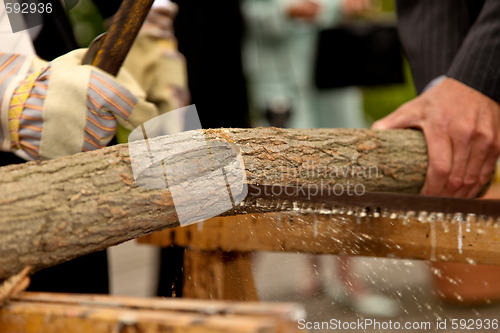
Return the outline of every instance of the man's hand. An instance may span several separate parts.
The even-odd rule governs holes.
[[[411,128],[418,128],[424,132],[428,148],[429,164],[426,180],[422,190],[422,194],[461,197],[474,197],[487,182],[490,178],[500,153],[500,105],[490,98],[462,83],[451,78],[446,78],[440,83],[413,100],[407,103],[391,114],[373,125],[372,129]]]
[[[302,19],[308,21],[313,21],[319,13],[320,9],[320,6],[317,1],[309,0],[301,0],[292,3],[287,9],[287,13],[290,18],[297,18]]]

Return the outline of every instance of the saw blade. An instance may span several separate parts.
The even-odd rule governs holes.
[[[249,184],[248,189],[248,197],[291,202],[295,204],[318,204],[323,205],[328,209],[333,209],[341,207],[356,207],[362,209],[363,214],[376,215],[385,210],[396,212],[418,212],[432,213],[473,215],[496,219],[500,218],[500,200],[482,199],[470,199],[393,193],[379,192],[365,192],[361,194],[347,193],[336,194],[330,188],[314,186],[290,186]]]

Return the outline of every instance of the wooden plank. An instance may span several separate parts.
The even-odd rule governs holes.
[[[490,265],[500,265],[500,232],[499,223],[495,221],[466,221],[437,219],[433,221],[415,218],[360,218],[346,215],[333,217],[329,215],[288,213],[267,213],[265,214],[252,214],[233,217],[221,217],[210,219],[199,225],[173,229],[140,238],[139,242],[162,246],[172,244],[198,250],[245,251],[278,251],[323,254],[329,254],[416,259],[447,262],[470,263]]]
[[[30,332],[49,333],[101,333],[150,332],[189,333],[193,332],[206,333],[224,332],[231,333],[243,332],[247,333],[274,332],[279,333],[298,332],[297,320],[304,317],[303,309],[299,305],[287,304],[240,303],[170,299],[147,299],[90,295],[81,295],[38,293],[24,293],[23,295],[10,301],[6,306],[0,309],[0,333]]]

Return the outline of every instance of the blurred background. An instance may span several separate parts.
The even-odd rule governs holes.
[[[416,96],[411,77],[409,67],[405,61],[403,67],[405,78],[405,82],[398,84],[384,85],[380,85],[369,87],[361,87],[363,99],[363,109],[369,124],[370,123],[381,118],[393,111],[402,104]],[[103,18],[99,13],[91,0],[79,0],[77,6],[70,11],[69,14],[73,25],[76,38],[80,46],[84,47],[88,46],[94,37],[105,31]],[[378,13],[386,20],[391,20],[395,23],[395,9],[394,0],[381,0],[376,3]],[[229,5],[236,9],[221,10],[215,7],[212,11],[221,13],[221,17],[227,12],[232,11],[233,16],[236,15],[236,27],[243,30],[244,23],[237,20],[243,20],[240,6]],[[184,32],[177,31],[176,34],[179,41],[180,50],[183,51],[184,43],[190,43],[187,41],[183,41]],[[196,21],[191,24],[190,30],[195,32],[203,26],[202,21]],[[225,21],[226,33],[230,33],[230,30],[234,30],[227,18],[218,18]],[[236,44],[243,43],[243,32],[241,31],[239,41],[236,37]],[[253,120],[256,124],[259,120],[259,115],[257,114]],[[203,8],[195,9],[196,13],[203,12]],[[258,113],[258,110],[252,110],[252,114]],[[207,15],[207,21],[212,20],[209,15]],[[192,65],[188,61],[188,70]],[[181,6],[181,11],[178,15],[183,15]],[[217,5],[211,4],[212,6],[217,7]],[[253,105],[249,108],[256,108]],[[196,40],[201,39],[199,36]],[[197,102],[193,99],[193,103]]]

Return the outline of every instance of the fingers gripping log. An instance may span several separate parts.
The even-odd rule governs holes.
[[[39,161],[0,168],[0,281],[18,273],[27,265],[35,271],[159,230],[178,226],[176,210],[170,193],[172,189],[147,189],[137,185],[132,172],[128,145],[124,144],[49,161]],[[326,171],[355,166],[377,168],[376,178],[359,176],[356,181],[363,184],[367,191],[383,191],[417,193],[424,182],[427,160],[425,141],[420,132],[409,130],[375,131],[368,130],[322,129],[307,130],[293,129],[258,128],[254,129],[217,129],[204,131],[204,138],[212,148],[211,154],[228,158],[214,158],[214,168],[230,167],[231,156],[238,149],[244,163],[248,183],[291,185],[347,183],[349,178],[330,178]],[[192,131],[175,135],[156,138],[159,147],[195,140]],[[196,151],[169,156],[171,160],[187,163],[197,160]],[[238,214],[251,211],[250,203],[245,200],[236,208],[226,214]],[[194,207],[200,204],[186,198],[186,202]],[[203,179],[204,175],[196,174],[192,178]],[[207,192],[208,206],[212,199]],[[203,191],[203,182],[198,190]]]

